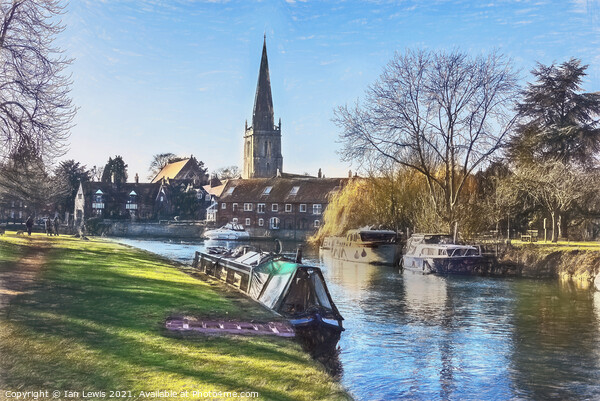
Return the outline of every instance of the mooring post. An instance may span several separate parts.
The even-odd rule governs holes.
[[[197,268],[198,267],[199,257],[199,251],[196,251],[194,257],[192,265],[193,268]]]

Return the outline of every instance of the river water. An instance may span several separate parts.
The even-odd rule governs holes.
[[[600,293],[576,288],[556,281],[522,279],[423,275],[410,272],[399,273],[398,269],[319,259],[316,252],[305,251],[304,263],[317,265],[322,268],[332,296],[344,318],[346,330],[340,340],[341,383],[358,400],[514,400],[567,400],[600,399]],[[204,250],[204,243],[131,240],[118,241],[183,262],[190,263],[196,250]],[[263,249],[270,248],[272,244],[262,242]]]

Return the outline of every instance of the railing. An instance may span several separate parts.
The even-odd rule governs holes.
[[[252,268],[248,266],[232,260],[225,260],[221,257],[216,255],[206,255],[196,250],[193,262],[192,267],[203,273],[214,277],[234,287],[247,294],[250,289],[250,284],[252,276]]]

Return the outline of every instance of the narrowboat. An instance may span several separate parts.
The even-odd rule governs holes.
[[[294,259],[280,254],[263,252],[250,246],[242,246],[232,250],[221,247],[207,248],[206,252],[196,252],[193,266],[206,274],[219,278],[288,320],[294,329],[297,337],[315,356],[334,351],[344,329],[342,324],[343,318],[334,303],[329,292],[322,273],[319,268],[302,264],[299,258]]]

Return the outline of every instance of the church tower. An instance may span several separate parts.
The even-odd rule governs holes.
[[[266,35],[265,35],[260,66],[251,127],[246,123],[244,138],[244,153],[243,178],[268,178],[276,176],[278,171],[282,171],[283,158],[281,154],[281,119],[278,126],[274,126],[274,115],[266,46]]]

